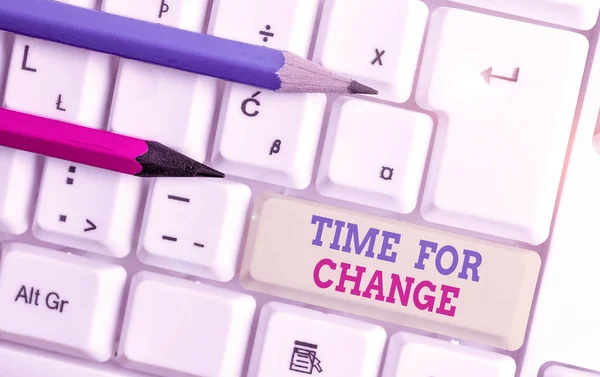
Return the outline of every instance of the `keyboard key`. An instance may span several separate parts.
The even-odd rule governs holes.
[[[600,320],[600,306],[595,298],[595,287],[600,286],[600,275],[598,271],[600,260],[597,217],[600,212],[600,163],[598,149],[594,150],[594,139],[597,143],[600,91],[600,40],[596,39],[593,48],[596,52],[596,57],[591,67],[587,89],[578,113],[578,123],[572,139],[567,169],[563,177],[560,200],[557,207],[550,240],[545,251],[547,256],[538,288],[535,309],[531,318],[529,333],[523,350],[520,377],[537,377],[541,369],[550,362],[562,363],[600,372]]]
[[[211,12],[208,33],[220,37],[292,52],[303,57],[308,56],[310,46],[316,21],[319,4],[319,0],[289,0],[285,1],[257,0],[250,2],[234,2],[226,0],[214,0]]]
[[[251,296],[215,287],[147,272],[142,272],[133,277],[118,353],[118,360],[124,365],[133,369],[169,376],[177,375],[196,376],[240,376],[255,309],[255,301]]]
[[[248,373],[248,377],[276,377],[300,374],[331,376],[378,377],[380,363],[386,339],[386,332],[382,327],[335,315],[326,314],[316,311],[273,302],[267,304],[262,308]]]
[[[598,377],[599,373],[593,373],[581,370],[577,370],[572,368],[558,365],[552,365],[545,369],[542,377]]]
[[[237,258],[244,230],[251,192],[247,185],[224,180],[191,180],[184,178],[155,179],[148,198],[141,240],[138,251],[139,258],[145,263],[193,275],[224,282],[232,279],[235,273]]]
[[[500,1],[496,0],[450,0],[456,2],[489,9],[547,22],[566,26],[583,30],[590,30],[596,23],[600,6],[600,1],[596,0],[507,0]]]
[[[115,87],[108,129],[117,133],[160,142],[199,161],[205,161],[210,134],[213,125],[217,94],[217,79],[137,61],[125,59],[121,59]],[[146,21],[164,23],[169,26],[176,27],[198,32],[202,32],[208,0],[180,0],[136,1],[106,0],[104,6],[105,11]],[[159,17],[162,9],[166,11]]]
[[[46,158],[33,225],[33,233],[36,238],[48,242],[115,257],[123,257],[129,254],[133,247],[132,242],[135,230],[143,181],[137,177],[52,158]]]
[[[0,232],[11,234],[24,234],[29,228],[34,206],[36,160],[35,154],[4,147],[0,147]]]
[[[264,91],[240,84],[229,84],[225,91],[212,160],[213,167],[224,173],[298,189],[306,188],[311,180],[316,151],[321,129],[326,101],[326,96],[322,94],[283,94]]]
[[[421,213],[427,221],[537,245],[547,240],[580,87],[588,47],[587,40],[578,34],[455,9],[441,8],[433,12],[416,98],[418,105],[441,113],[424,191]]]
[[[138,373],[115,367],[110,364],[102,364],[83,361],[55,354],[52,354],[5,343],[0,343],[0,375],[3,377],[140,377],[147,376]]]
[[[140,20],[157,23],[164,25],[200,33],[203,32],[204,24],[207,14],[209,0],[104,0],[102,6],[102,10],[106,12]]]
[[[406,333],[396,333],[391,337],[383,373],[383,377],[426,376],[465,377],[515,377],[516,363],[511,357],[477,349],[419,335]]]
[[[333,103],[317,183],[317,189],[322,195],[404,213],[409,213],[415,209],[429,147],[433,124],[432,119],[426,115],[385,105],[347,97],[341,97]]]
[[[7,108],[33,114],[71,122],[97,129],[105,128],[105,112],[108,106],[112,81],[110,56],[48,41],[17,35],[14,42],[9,68],[4,103]]]
[[[417,0],[385,0],[372,3],[359,0],[327,0],[321,17],[314,59],[315,61],[332,70],[349,75],[354,79],[379,90],[378,97],[397,102],[405,102],[411,95],[416,69],[428,15],[427,5]]]
[[[515,350],[521,347],[540,267],[540,258],[535,252],[480,240],[385,218],[377,217],[276,194],[261,196],[256,202],[240,275],[242,287],[257,291],[415,328],[509,350]]]
[[[113,354],[120,308],[125,288],[126,272],[123,267],[49,249],[17,243],[5,245],[0,265],[0,338],[87,359],[101,362],[109,360]]]

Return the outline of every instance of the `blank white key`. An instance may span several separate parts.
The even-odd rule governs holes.
[[[506,0],[500,1],[496,0],[450,0],[452,1],[516,15],[584,30],[590,30],[596,23],[600,6],[600,1],[596,0]]]
[[[147,272],[142,272],[133,277],[119,346],[118,359],[122,364],[130,368],[170,376],[222,376],[233,377],[240,376],[255,308],[255,302],[252,296],[215,287]]]
[[[421,209],[423,217],[429,221],[533,244],[545,242],[548,234],[588,49],[587,39],[578,34],[456,9],[440,8],[433,13],[416,99],[421,106],[441,113]]]
[[[311,179],[316,150],[320,134],[326,100],[326,96],[322,94],[283,94],[266,91],[239,84],[229,84],[224,93],[212,161],[215,168],[230,174],[298,189],[306,188]]]
[[[12,234],[24,234],[29,228],[34,206],[36,156],[31,153],[8,148],[4,147],[0,147],[0,232]]]
[[[132,249],[132,244],[142,187],[142,180],[137,177],[52,158],[46,158],[33,225],[33,233],[38,239],[53,243],[116,257],[125,257]]]
[[[331,376],[376,377],[379,371],[380,363],[386,339],[386,331],[379,326],[339,316],[279,303],[272,302],[265,305],[261,312],[248,373],[248,377],[270,377],[295,376],[303,374]]]
[[[4,377],[139,377],[148,376],[139,373],[116,367],[107,363],[102,364],[80,360],[69,357],[7,343],[0,343],[0,375]]]
[[[53,42],[17,35],[15,39],[9,69],[4,103],[7,108],[61,120],[69,121],[90,127],[99,129],[104,127],[106,111],[109,101],[112,77],[110,66],[110,56]]]
[[[406,213],[411,212],[415,208],[428,152],[433,125],[432,119],[427,115],[362,100],[345,97],[340,97],[333,105],[317,182],[317,188],[320,193],[326,196]]]
[[[141,239],[138,249],[138,256],[145,263],[189,274],[220,281],[228,281],[233,278],[247,214],[251,192],[248,186],[243,184],[224,180],[191,180],[184,178],[155,179],[148,197]]]
[[[337,72],[344,73],[363,83],[379,90],[379,97],[397,102],[404,102],[410,97],[428,14],[427,6],[421,0],[386,0],[374,2],[368,2],[360,0],[328,0],[325,4],[321,18],[315,51],[314,60],[324,66]]]
[[[70,355],[98,361],[107,361],[113,354],[120,307],[125,287],[126,271],[120,266],[35,246],[13,243],[5,246],[0,265],[0,337],[9,340]]]
[[[307,58],[317,17],[319,0],[289,0],[285,1],[255,0],[251,2],[238,2],[226,0],[214,0],[211,12],[211,18],[209,24],[208,33],[220,37],[292,52],[303,57]]]
[[[102,10],[106,12],[123,16],[183,29],[199,33],[203,31],[204,22],[207,14],[209,0],[104,0],[102,6]]]
[[[429,376],[460,377],[514,377],[516,368],[514,360],[508,356],[487,351],[477,349],[419,335],[399,332],[393,335],[390,340],[382,377]]]
[[[204,161],[215,114],[217,83],[216,79],[178,70],[121,58],[110,115],[108,129],[118,133],[160,142],[199,161]],[[116,14],[198,32],[202,31],[208,4],[208,0],[176,0],[138,1],[106,0],[104,6],[104,10]],[[161,9],[166,11],[161,14]]]

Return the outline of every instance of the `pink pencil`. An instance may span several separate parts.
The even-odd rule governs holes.
[[[224,174],[213,169],[155,141],[144,140],[86,127],[11,110],[0,108],[0,146],[3,146],[88,165],[122,173],[143,177],[224,177]]]

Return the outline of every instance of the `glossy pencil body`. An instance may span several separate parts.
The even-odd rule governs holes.
[[[148,177],[187,176],[202,176],[223,177],[224,175],[159,143],[135,138],[100,130],[93,129],[69,123],[2,108],[0,108],[0,146],[3,146],[97,167],[126,174]]]

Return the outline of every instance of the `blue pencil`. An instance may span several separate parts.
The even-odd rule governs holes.
[[[0,0],[0,30],[51,41],[130,59],[223,79],[280,92],[354,93],[377,94],[377,91],[342,75],[330,71],[315,63],[289,52],[234,41],[107,13],[83,8],[50,0]]]

